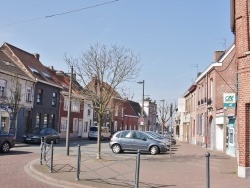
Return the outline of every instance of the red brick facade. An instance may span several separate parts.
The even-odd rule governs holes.
[[[249,27],[249,20],[250,0],[231,0],[231,29],[235,36],[236,54],[237,58],[238,72],[238,90],[237,113],[237,125],[238,153],[239,157],[238,162],[239,160],[238,167],[238,176],[243,177],[250,177],[250,156],[249,149],[250,151],[249,140],[250,135],[249,132],[249,115],[250,93],[250,52],[249,54],[250,49],[250,45],[249,40],[250,42]]]

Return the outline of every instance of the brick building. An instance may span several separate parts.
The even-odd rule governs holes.
[[[231,30],[235,36],[236,54],[238,70],[237,82],[238,88],[237,114],[237,130],[238,152],[238,177],[250,178],[250,136],[249,119],[250,115],[249,111],[250,105],[250,64],[250,37],[249,22],[250,0],[231,0]]]

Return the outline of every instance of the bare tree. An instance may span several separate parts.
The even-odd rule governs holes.
[[[174,113],[176,108],[176,104],[174,104],[174,107],[172,103],[168,104],[169,103],[165,103],[165,100],[163,100],[163,104],[161,106],[160,104],[158,110],[159,114],[158,119],[162,126],[162,135],[164,132],[164,128],[167,128],[166,124],[170,119],[171,121],[171,118],[173,114]]]
[[[11,83],[9,89],[9,95],[3,98],[2,97],[1,104],[2,108],[9,114],[10,120],[10,125],[9,132],[13,134],[17,133],[16,132],[16,121],[19,109],[22,107],[22,104],[20,104],[22,94],[21,93],[21,84],[20,86],[18,75],[14,75],[16,76],[11,79]]]
[[[76,76],[77,80],[83,87],[83,92],[92,102],[94,111],[98,114],[98,128],[97,151],[97,158],[100,159],[101,145],[100,141],[101,139],[101,127],[103,123],[102,120],[104,115],[107,111],[111,111],[111,101],[112,97],[121,98],[120,94],[125,94],[126,92],[124,89],[124,83],[136,79],[139,73],[140,69],[139,63],[140,61],[137,55],[134,54],[131,49],[114,45],[109,46],[96,44],[89,47],[91,48],[85,52],[83,52],[79,58],[74,58],[65,56],[65,60],[68,65],[73,66]]]

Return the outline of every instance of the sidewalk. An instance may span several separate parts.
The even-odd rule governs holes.
[[[250,180],[237,177],[237,167],[236,158],[233,158],[221,152],[211,150],[197,146],[181,142],[177,142],[177,145],[172,148],[171,157],[170,157],[169,152],[166,154],[162,154],[153,156],[149,154],[141,154],[139,187],[151,188],[155,187],[160,188],[167,187],[184,188],[206,188],[206,160],[205,153],[210,152],[210,188],[233,188],[237,187],[246,188],[250,188]],[[76,181],[76,154],[70,154],[70,156],[60,155],[55,155],[53,164],[55,172],[50,174],[48,165],[40,165],[39,159],[32,161],[26,165],[25,170],[32,176],[61,187],[79,187],[83,188],[100,187],[104,188],[117,187],[134,187],[134,182],[124,182],[119,184],[109,180],[108,178],[100,181],[100,177],[93,177],[86,179],[81,173],[79,181]],[[117,162],[113,168],[116,169],[120,169],[121,168]],[[100,173],[104,175],[109,173],[107,169],[101,169],[105,171]],[[134,181],[134,173],[130,173],[129,176],[132,177],[132,181]],[[96,163],[91,163],[91,167],[95,168]],[[124,153],[117,156],[127,156]],[[82,172],[87,169],[81,168]],[[90,161],[85,161],[85,163],[90,163]],[[131,163],[134,164],[133,159]],[[132,153],[130,156],[134,156]]]

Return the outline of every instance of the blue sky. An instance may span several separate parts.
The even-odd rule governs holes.
[[[115,2],[93,8],[85,9],[68,14],[46,18],[45,17],[112,1],[113,0],[76,0],[72,1],[60,0],[50,0],[36,1],[32,0],[12,1],[8,1],[0,0],[1,4],[0,29],[0,44],[7,42],[15,46],[31,53],[39,53],[41,62],[48,67],[52,65],[57,69],[63,70],[67,72],[68,68],[63,59],[65,53],[74,57],[78,57],[81,53],[89,48],[89,46],[97,43],[109,45],[114,44],[132,49],[135,53],[140,54],[142,67],[140,74],[137,80],[125,84],[134,95],[133,101],[141,100],[142,96],[142,85],[137,84],[137,81],[145,80],[145,95],[158,102],[163,99],[169,103],[182,96],[194,80],[198,71],[203,71],[213,60],[214,51],[219,50],[224,50],[232,44],[234,39],[230,29],[230,2],[226,0],[127,0],[119,0]]]

